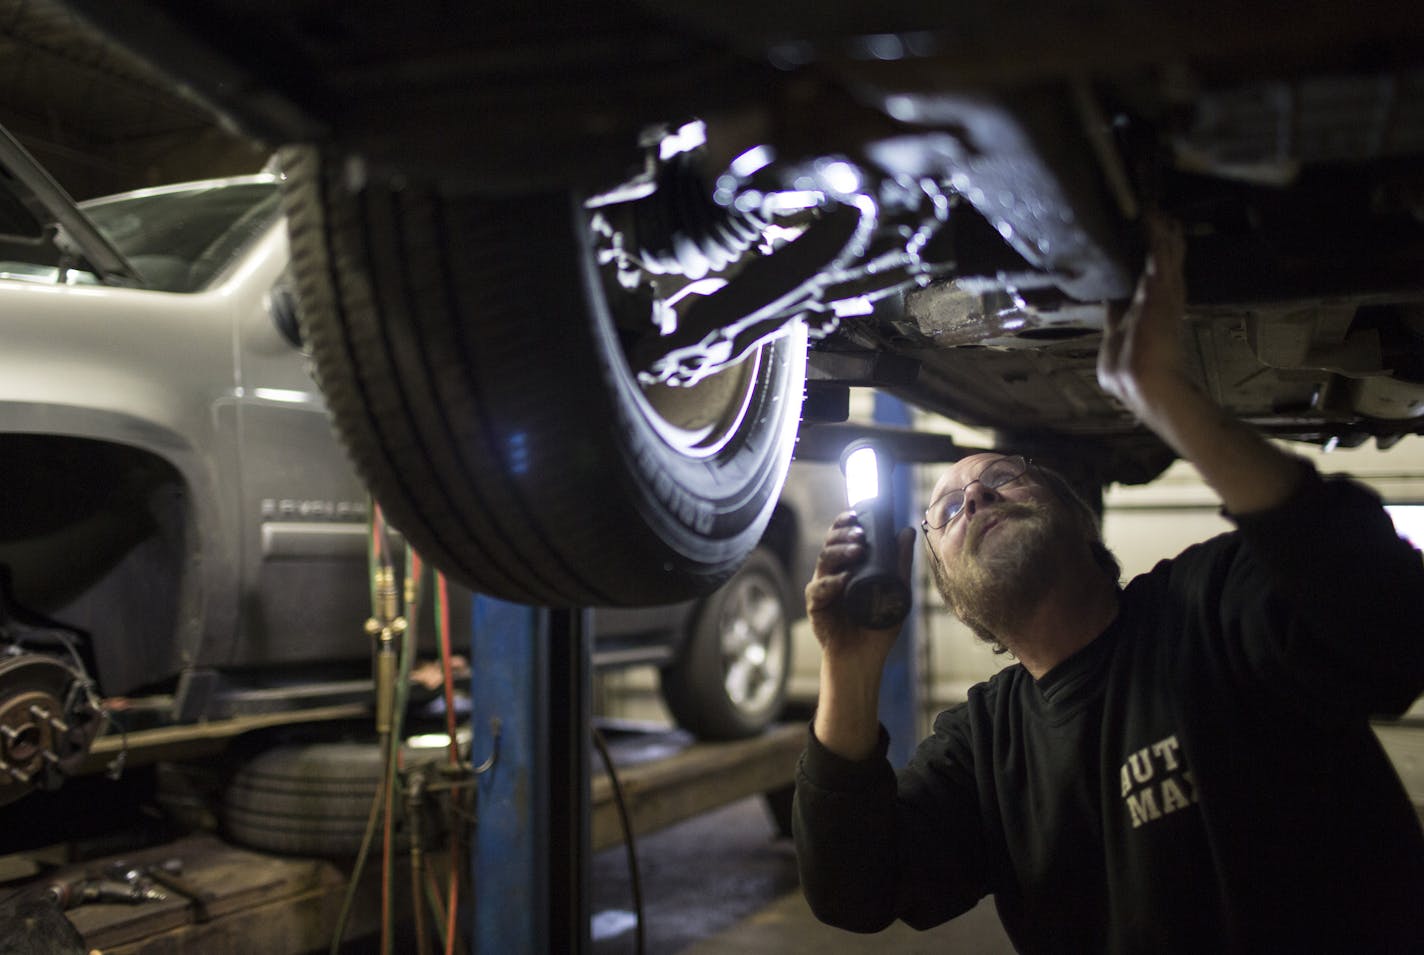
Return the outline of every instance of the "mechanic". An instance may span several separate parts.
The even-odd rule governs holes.
[[[1199,471],[1236,527],[1119,587],[1117,563],[1100,541],[1092,513],[1054,473],[1018,458],[979,454],[956,463],[937,482],[923,527],[940,590],[952,612],[1018,659],[939,717],[898,777],[886,758],[888,738],[876,715],[882,669],[898,631],[859,630],[846,619],[840,601],[848,570],[863,559],[862,531],[849,513],[834,522],[805,595],[813,628],[823,650],[819,704],[797,773],[794,826],[802,888],[818,919],[848,930],[874,933],[898,919],[923,930],[962,914],[991,892],[1010,940],[1024,952],[1404,952],[1424,946],[1424,835],[1407,795],[1368,725],[1370,715],[1399,715],[1424,689],[1424,567],[1371,492],[1351,481],[1330,479],[1219,410],[1183,373],[1178,331],[1183,314],[1182,239],[1171,227],[1153,225],[1146,269],[1132,302],[1110,316],[1099,355],[1099,382]],[[914,531],[900,532],[901,565],[908,576]]]

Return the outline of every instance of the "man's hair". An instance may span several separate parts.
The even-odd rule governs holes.
[[[1098,514],[1059,472],[1034,462],[1032,469],[1043,478],[1044,483],[1065,506],[1074,518],[1091,536],[1089,544],[1091,554],[1099,569],[1115,583],[1120,583],[1121,565],[1115,556],[1102,541]],[[926,545],[931,555],[931,569],[938,591],[947,599],[949,591],[945,568],[926,536]],[[975,621],[961,620],[976,636],[990,645],[996,654],[1010,653],[1009,649],[992,633]]]

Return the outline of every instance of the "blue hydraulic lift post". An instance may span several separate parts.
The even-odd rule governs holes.
[[[589,735],[591,722],[590,613],[585,610],[547,610],[476,596],[472,618],[471,673],[473,760],[477,765],[493,750],[492,718],[500,722],[496,762],[478,780],[473,828],[473,950],[478,953],[533,952],[586,952],[590,949],[588,887],[589,833]]]
[[[878,716],[890,736],[889,760],[895,768],[905,767],[919,739],[918,719],[919,703],[918,653],[916,637],[919,595],[915,593],[911,611],[887,661],[882,681]],[[917,505],[914,499],[916,489],[912,477],[912,462],[900,462],[896,468],[892,479],[895,504],[895,523],[897,528],[914,527],[918,535]],[[908,427],[912,422],[910,411],[905,403],[887,394],[875,392],[872,419],[878,425]]]

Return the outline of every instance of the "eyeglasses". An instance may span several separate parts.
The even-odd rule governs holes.
[[[922,528],[927,534],[930,529],[940,530],[952,522],[962,511],[965,503],[967,489],[977,483],[990,490],[996,490],[1022,477],[1031,463],[1026,457],[1016,455],[998,458],[988,463],[981,471],[976,479],[963,487],[951,490],[938,497],[925,512]]]

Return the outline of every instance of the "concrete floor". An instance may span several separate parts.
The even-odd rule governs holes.
[[[762,800],[752,797],[643,838],[637,846],[646,917],[644,951],[649,955],[756,955],[762,953],[825,955],[829,953],[963,951],[984,955],[1008,955],[1013,952],[990,902],[933,931],[920,934],[900,924],[876,935],[862,937],[817,923],[800,894],[791,841],[780,837]],[[637,950],[626,852],[622,847],[597,853],[590,868],[595,955],[633,955]]]
[[[992,903],[987,901],[949,923],[927,932],[917,932],[900,923],[875,935],[858,935],[841,931],[821,924],[812,916],[800,893],[796,891],[783,896],[757,913],[728,930],[682,950],[687,955],[759,955],[764,952],[782,955],[854,955],[858,953],[926,953],[963,952],[978,955],[1013,955],[1014,951],[1002,929]]]
[[[762,799],[750,797],[638,839],[636,845],[646,921],[644,926],[647,955],[671,955],[729,929],[788,892],[798,891],[794,853],[790,840],[779,838]],[[636,952],[631,886],[626,852],[622,846],[597,852],[591,863],[590,886],[594,955],[631,955]]]

